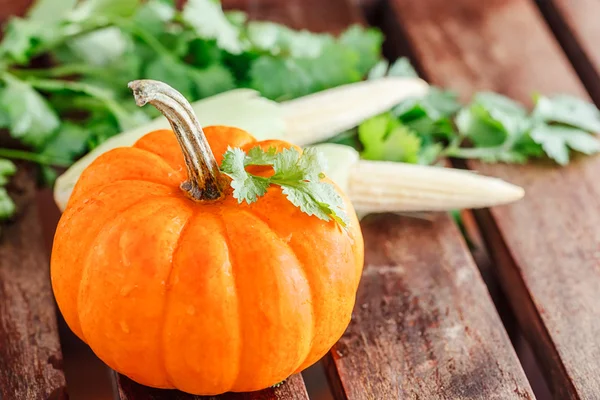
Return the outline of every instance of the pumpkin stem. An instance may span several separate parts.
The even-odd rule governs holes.
[[[207,141],[200,124],[196,117],[190,104],[182,94],[163,82],[152,80],[138,80],[129,82],[128,86],[133,92],[137,106],[142,106],[149,103],[158,109],[168,120],[174,132],[181,147],[188,173],[188,180],[180,186],[190,198],[198,201],[207,200],[217,200],[223,197],[223,180],[217,163]]]

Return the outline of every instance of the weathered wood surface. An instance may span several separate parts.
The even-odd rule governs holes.
[[[347,333],[334,348],[328,361],[328,373],[339,398],[362,399],[429,398],[517,398],[533,398],[532,393],[480,276],[449,217],[444,215],[433,224],[415,220],[401,220],[385,216],[364,226],[367,254],[366,268],[355,309],[354,319]],[[356,6],[345,0],[322,2],[281,1],[271,0],[265,13],[251,7],[247,8],[252,18],[275,20],[298,28],[339,31],[353,23],[362,23]],[[420,270],[419,274],[401,276],[401,268]],[[422,249],[416,258],[401,249]],[[456,286],[458,277],[462,280],[462,298]],[[438,252],[437,245],[449,249],[447,253]],[[394,246],[401,252],[389,258]],[[453,344],[448,346],[448,335],[452,336]],[[304,14],[304,21],[297,18]],[[426,287],[433,292],[427,294]]]
[[[36,400],[41,399],[58,400],[67,398],[56,319],[55,308],[50,285],[48,262],[44,248],[35,200],[34,178],[31,169],[21,165],[18,175],[13,179],[11,194],[16,201],[19,209],[18,222],[2,225],[0,245],[0,400]]]
[[[579,158],[566,168],[557,167],[546,161],[524,166],[490,165],[473,162],[467,163],[470,167],[524,186],[526,190],[525,199],[512,205],[476,213],[496,263],[503,286],[520,323],[535,351],[557,398],[593,399],[600,398],[600,304],[597,290],[600,286],[599,250],[600,240],[599,183],[600,157]],[[465,99],[478,90],[493,90],[528,103],[533,91],[548,93],[564,92],[586,97],[585,90],[533,2],[525,0],[458,0],[451,2],[443,0],[391,0],[390,12],[407,35],[410,46],[422,70],[431,82],[455,89]]]
[[[600,103],[600,47],[598,43],[600,39],[600,3],[596,0],[537,0],[539,7],[565,51],[573,62],[576,70],[596,103]]]
[[[115,390],[117,398],[124,400],[307,400],[309,399],[304,382],[300,374],[294,375],[278,388],[267,389],[259,392],[243,393],[229,393],[219,396],[213,396],[207,397],[190,395],[179,391],[154,389],[140,385],[121,375],[115,374],[115,379],[116,385]]]
[[[386,216],[379,219],[381,226],[366,225],[367,257],[375,264],[367,268],[361,287],[354,320],[349,330],[332,352],[328,371],[339,398],[362,399],[389,399],[402,392],[409,398],[508,398],[533,398],[528,384],[483,283],[458,232],[448,216],[442,215],[433,225],[416,220],[400,220]],[[267,19],[310,30],[338,32],[353,23],[360,23],[358,9],[345,0],[327,1],[289,1],[273,0],[261,2],[232,0],[223,2],[227,8],[245,9],[253,19]],[[122,399],[149,398],[146,389],[121,378],[121,392],[128,395]],[[422,248],[427,250],[414,257],[401,249]],[[400,270],[419,272],[401,275]],[[436,246],[444,247],[448,252],[441,253]],[[389,260],[389,253],[399,250]],[[379,288],[388,292],[378,293]],[[361,304],[368,304],[368,311]]]
[[[284,24],[295,29],[305,29],[315,32],[325,32],[338,33],[347,28],[349,24],[361,22],[361,10],[357,7],[346,6],[346,0],[248,0],[221,0],[224,7],[230,9],[237,9],[246,11],[250,19],[271,21]]]
[[[534,399],[533,395],[476,267],[459,237],[458,229],[447,216],[441,215],[433,222],[412,220],[395,216],[381,215],[368,217],[362,224],[366,242],[366,264],[352,321],[345,335],[332,350],[328,368],[332,375],[338,374],[343,383],[335,388],[338,399]]]

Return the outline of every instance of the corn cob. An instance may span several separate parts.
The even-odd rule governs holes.
[[[329,164],[326,171],[327,175],[346,192],[359,214],[388,212],[446,211],[465,208],[480,208],[504,204],[521,199],[524,195],[524,190],[520,187],[496,178],[482,176],[473,172],[448,168],[392,162],[359,160],[357,152],[347,146],[331,144],[323,144],[314,146],[324,153]]]
[[[353,166],[350,175],[348,194],[356,209],[363,213],[403,211],[446,211],[455,209],[488,207],[512,202],[521,199],[524,195],[524,190],[520,187],[496,178],[482,176],[468,171],[439,167],[425,166],[391,162],[361,160]]]
[[[298,145],[303,146],[323,141],[347,130],[357,126],[366,119],[388,110],[407,98],[424,96],[428,89],[428,84],[423,80],[416,78],[387,77],[376,80],[359,82],[338,87],[282,103],[283,115],[285,119],[286,127],[285,140]]]

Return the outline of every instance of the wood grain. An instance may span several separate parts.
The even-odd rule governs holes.
[[[595,102],[600,104],[600,48],[597,43],[600,38],[600,3],[596,0],[537,0],[539,7],[574,66]]]
[[[280,387],[267,389],[259,392],[243,393],[229,393],[219,396],[211,396],[207,397],[190,395],[179,391],[154,389],[140,385],[121,375],[114,373],[116,385],[115,390],[117,398],[124,400],[308,400],[309,398],[301,375],[299,374],[293,376],[284,382]]]
[[[600,283],[600,229],[600,186],[597,176],[600,166],[600,157],[578,158],[566,168],[559,168],[547,162],[538,162],[525,166],[489,165],[473,162],[468,163],[469,167],[523,186],[527,190],[525,199],[514,204],[476,213],[497,265],[502,284],[520,323],[535,351],[557,398],[600,399],[600,382],[597,378],[600,367],[600,303],[597,296]],[[465,99],[478,90],[493,90],[527,103],[533,90],[547,93],[566,92],[586,98],[586,91],[533,3],[525,0],[496,0],[483,2],[476,0],[457,0],[450,3],[443,0],[392,0],[391,11],[407,35],[411,47],[428,79],[433,83],[454,89]]]
[[[342,377],[342,385],[334,387],[338,399],[533,399],[533,395],[479,273],[459,236],[458,229],[446,215],[439,215],[433,223],[386,215],[368,217],[362,224],[367,252],[366,263],[352,321],[348,330],[332,351],[328,366],[330,374]]]
[[[360,22],[361,13],[358,7],[348,7],[345,0],[222,0],[223,8],[244,10],[248,15],[250,19],[259,20],[266,20],[284,24],[295,29],[305,29],[315,32],[328,32],[336,34],[347,28],[349,24]]]
[[[332,351],[327,366],[330,382],[338,398],[360,399],[465,398],[533,398],[532,393],[480,276],[464,246],[458,230],[447,216],[440,216],[434,224],[383,216],[364,225],[367,253],[367,269],[364,274],[353,319],[348,331]],[[253,18],[274,20],[300,28],[315,30],[334,27],[340,30],[354,23],[361,23],[356,6],[345,0],[324,2],[300,1],[267,1],[269,11],[250,10]],[[303,22],[297,21],[290,10],[300,5],[306,9]],[[311,15],[315,12],[328,20],[324,23]],[[438,246],[448,248],[447,252],[439,251]],[[400,273],[401,269],[418,273]],[[456,285],[462,278],[460,290]]]
[[[55,308],[50,285],[49,270],[36,208],[34,179],[31,168],[20,165],[19,172],[11,184],[10,193],[16,201],[19,209],[18,222],[10,223],[2,227],[0,246],[0,399],[10,400],[67,399],[56,319]]]

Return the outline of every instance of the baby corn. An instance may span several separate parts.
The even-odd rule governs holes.
[[[323,141],[349,129],[356,127],[364,120],[386,111],[408,98],[424,96],[428,89],[428,83],[418,78],[385,77],[377,80],[365,81],[342,86],[292,100],[281,104],[286,126],[285,140],[298,145],[303,146]]]
[[[379,161],[369,161],[361,160],[353,165],[350,172],[347,193],[357,211],[364,213],[390,212],[401,211],[405,212],[422,211],[447,211],[455,209],[489,207],[512,202],[521,199],[524,195],[524,190],[520,187],[496,178],[482,176],[472,172],[448,168]]]

